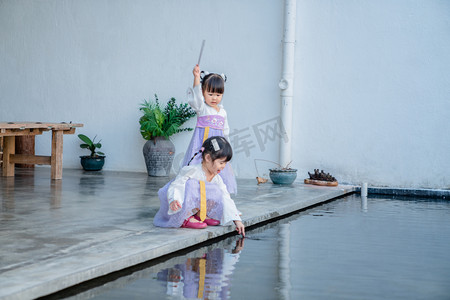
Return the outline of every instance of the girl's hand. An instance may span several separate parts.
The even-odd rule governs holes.
[[[245,237],[245,227],[241,221],[238,220],[234,221],[234,222],[236,226],[236,231],[244,237]]]
[[[176,211],[180,209],[181,209],[182,206],[181,205],[177,200],[172,201],[169,205],[169,206],[172,211]]]
[[[193,74],[195,78],[200,78],[200,68],[198,64],[196,65],[195,66],[193,70]]]

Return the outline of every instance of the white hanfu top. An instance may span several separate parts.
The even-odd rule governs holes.
[[[183,167],[175,179],[170,185],[168,189],[167,195],[169,204],[175,200],[177,200],[182,205],[183,205],[185,193],[185,185],[188,179],[194,179],[203,181],[207,182],[205,173],[202,168],[202,164],[192,165]],[[239,212],[234,202],[231,198],[228,192],[225,184],[220,176],[216,175],[212,179],[209,183],[217,184],[222,192],[223,194],[223,214],[220,221],[222,226],[232,221],[237,220],[241,220]],[[168,214],[171,215],[177,213],[177,211],[172,211],[169,206]]]
[[[199,84],[194,87],[188,88],[187,93],[187,99],[189,104],[196,112],[198,116],[214,115],[218,115],[224,118],[225,121],[224,126],[224,137],[229,141],[229,132],[230,130],[227,119],[227,114],[225,110],[221,104],[217,106],[221,109],[218,111],[210,106],[206,104],[202,93],[201,84]]]

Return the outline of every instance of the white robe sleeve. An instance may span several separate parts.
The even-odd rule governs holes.
[[[240,214],[226,187],[226,186],[223,182],[222,178],[220,176],[216,175],[217,179],[217,183],[223,194],[223,213],[221,221],[221,225],[225,225],[230,222],[233,221],[237,220],[241,221],[241,219],[239,215]]]
[[[188,88],[187,93],[187,99],[189,104],[197,113],[201,113],[202,110],[205,104],[204,101],[203,94],[202,96],[201,84],[199,84],[192,88]]]
[[[170,185],[168,189],[167,196],[169,204],[176,200],[182,205],[183,205],[185,193],[185,186],[187,181],[195,174],[196,170],[193,166],[186,166],[181,169],[179,173],[175,179]],[[168,214],[171,215],[176,213],[180,210],[172,211],[169,206]]]

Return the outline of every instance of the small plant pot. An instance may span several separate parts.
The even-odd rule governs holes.
[[[270,169],[270,171],[269,176],[273,183],[276,184],[288,185],[293,183],[295,180],[297,176],[297,169]]]
[[[97,156],[93,157],[89,156],[80,156],[81,160],[81,164],[84,170],[89,171],[98,171],[102,169],[104,165],[105,161],[105,156]]]

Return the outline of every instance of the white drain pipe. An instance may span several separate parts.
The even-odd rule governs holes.
[[[279,157],[280,165],[285,166],[292,161],[291,154],[292,128],[293,106],[292,108],[293,97],[294,64],[295,60],[295,37],[296,15],[296,0],[285,0],[284,25],[283,48],[282,76],[278,86],[281,90],[281,118],[285,133],[285,137],[280,139],[280,148]]]

